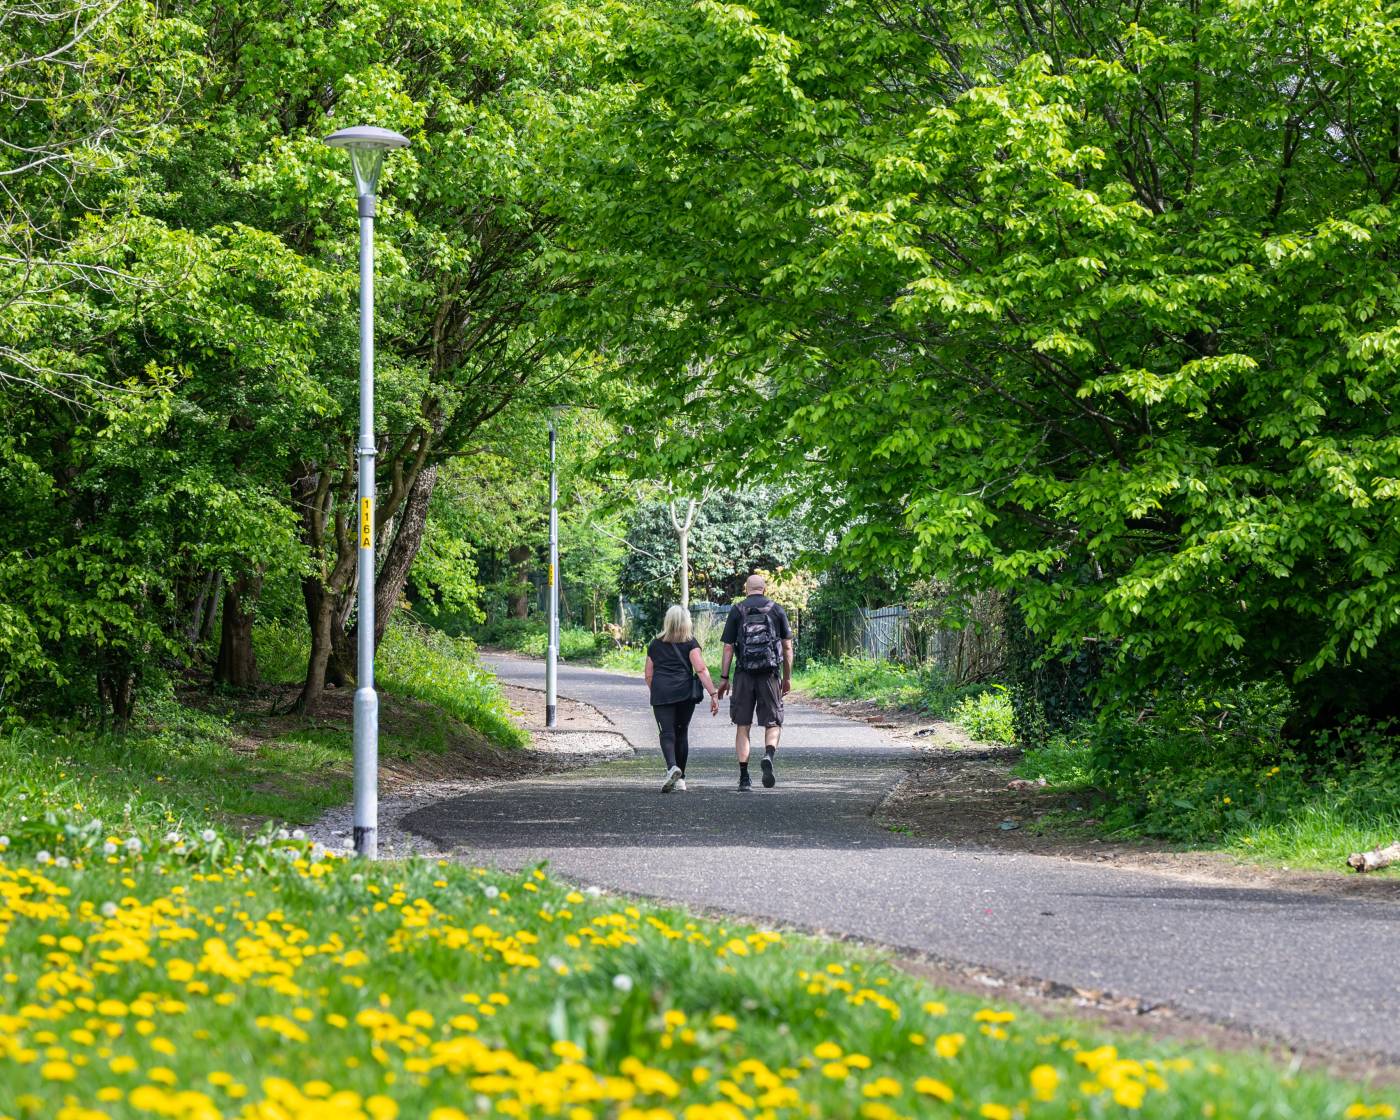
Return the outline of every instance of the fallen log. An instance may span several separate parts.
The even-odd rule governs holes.
[[[1347,864],[1359,872],[1367,872],[1377,870],[1393,863],[1400,861],[1400,841],[1396,841],[1385,847],[1379,847],[1371,851],[1354,853],[1348,857]]]

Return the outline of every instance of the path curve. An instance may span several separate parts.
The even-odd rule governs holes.
[[[565,877],[619,890],[867,940],[1012,974],[1167,1003],[1198,1016],[1318,1048],[1400,1062],[1400,986],[1390,969],[1363,963],[1400,960],[1400,905],[1217,884],[1026,854],[954,849],[891,833],[872,822],[871,813],[902,775],[911,753],[869,726],[792,702],[779,758],[778,788],[738,794],[728,717],[697,713],[686,795],[659,795],[662,770],[645,689],[639,680],[600,670],[560,665],[559,693],[598,707],[637,748],[637,757],[578,772],[505,784],[426,807],[405,818],[402,825],[445,847],[460,847],[473,861],[513,868],[545,859]],[[523,658],[490,655],[484,659],[507,682],[542,688],[543,664]]]

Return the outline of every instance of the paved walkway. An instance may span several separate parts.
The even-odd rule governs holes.
[[[902,774],[909,753],[868,726],[791,703],[779,763],[777,789],[762,790],[739,795],[726,710],[716,720],[697,710],[686,794],[660,796],[661,762],[644,686],[638,680],[598,670],[560,666],[559,692],[601,708],[639,750],[638,757],[579,772],[508,784],[437,804],[406,817],[403,825],[443,845],[461,845],[476,860],[511,868],[546,859],[557,872],[582,882],[868,940],[1009,973],[1169,1003],[1212,1020],[1400,1063],[1400,982],[1390,963],[1400,959],[1400,905],[1219,885],[1022,854],[951,849],[890,833],[872,822],[870,814]],[[543,664],[516,658],[488,658],[504,680],[542,688]]]

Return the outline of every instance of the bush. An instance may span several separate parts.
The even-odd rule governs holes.
[[[1171,694],[1159,694],[1150,709],[1113,711],[1052,737],[1044,748],[1028,751],[1016,771],[1029,779],[1043,774],[1057,786],[1092,786],[1101,794],[1103,827],[1116,834],[1150,836],[1190,844],[1210,844],[1283,861],[1338,866],[1348,852],[1372,847],[1400,836],[1400,742],[1393,728],[1359,725],[1310,745],[1306,755],[1285,743],[1281,730],[1289,710],[1289,695],[1281,685],[1254,685],[1213,690],[1188,685]]]
[[[512,618],[498,621],[475,631],[475,640],[482,645],[517,651],[533,657],[544,657],[547,651],[548,627],[546,622],[536,619],[521,620]],[[559,657],[566,661],[585,661],[595,659],[606,642],[610,644],[606,636],[582,627],[561,627]]]
[[[973,738],[985,742],[1014,744],[1016,740],[1015,720],[1009,692],[1005,687],[999,685],[975,695],[966,696],[953,707],[951,714],[952,721]]]
[[[1092,724],[1083,723],[1073,729],[1052,735],[1044,746],[1026,749],[1014,769],[1018,776],[1029,779],[1044,777],[1050,785],[1063,789],[1083,788],[1092,785],[1093,775],[1090,757],[1092,746]]]
[[[559,658],[566,661],[580,661],[594,659],[600,650],[599,636],[584,628],[561,628],[559,638]],[[543,657],[547,654],[548,637],[547,627],[525,637],[516,649],[530,656]]]
[[[506,617],[473,629],[472,637],[480,645],[512,650],[520,650],[536,636],[543,637],[547,631],[546,623],[536,618],[523,619]]]
[[[275,684],[294,684],[304,682],[307,674],[310,646],[310,637],[306,625],[260,620],[254,627],[253,642],[259,672],[263,680]]]

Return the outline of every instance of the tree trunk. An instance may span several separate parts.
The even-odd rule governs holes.
[[[678,537],[680,557],[680,605],[689,610],[690,589],[688,549],[688,535],[694,524],[697,510],[701,502],[694,499],[687,499],[686,517],[682,520],[678,517],[674,499],[669,499],[668,510],[673,527]]]
[[[119,656],[114,660],[104,657],[98,671],[98,696],[113,717],[113,730],[123,734],[128,728],[134,712],[136,681],[129,659]]]
[[[311,639],[306,681],[295,707],[307,715],[317,712],[327,681],[327,672],[334,649],[337,628],[342,630],[349,608],[357,564],[357,512],[354,500],[355,472],[347,468],[334,473],[304,463],[290,482],[295,506],[301,510],[302,536],[320,570],[303,579],[303,593]],[[343,673],[344,664],[337,664],[337,677]]]
[[[688,526],[679,530],[680,574],[680,605],[688,610],[690,597],[688,546],[688,539],[689,531]]]
[[[253,608],[261,589],[262,577],[258,575],[244,575],[232,582],[228,587],[224,597],[219,651],[214,671],[214,682],[238,688],[252,687],[257,681],[257,670],[252,637],[254,618]]]
[[[391,615],[401,601],[409,574],[424,537],[429,506],[438,476],[438,465],[428,463],[418,474],[399,513],[395,533],[386,553],[377,577],[375,601],[375,647],[377,651]]]
[[[208,603],[214,590],[217,571],[210,570],[202,581],[195,599],[188,611],[185,632],[186,644],[192,648],[197,647],[204,625]]]
[[[202,620],[198,638],[201,645],[212,638],[214,622],[220,615],[224,590],[222,573],[215,572],[215,576],[212,596],[208,603]]]
[[[327,662],[326,683],[327,687],[354,688],[357,682],[358,662],[354,631],[346,631],[344,623],[345,612],[333,609],[331,625],[331,651]],[[344,597],[353,601],[353,594]]]
[[[517,588],[510,601],[510,616],[520,619],[527,619],[529,612],[530,589],[528,583],[528,564],[534,551],[526,544],[511,549],[508,554],[508,559],[516,575]]]
[[[311,634],[311,647],[305,684],[296,704],[296,709],[304,715],[311,716],[317,714],[327,681],[327,670],[333,647],[334,601],[325,591],[318,579],[313,576],[303,580],[303,591]]]

